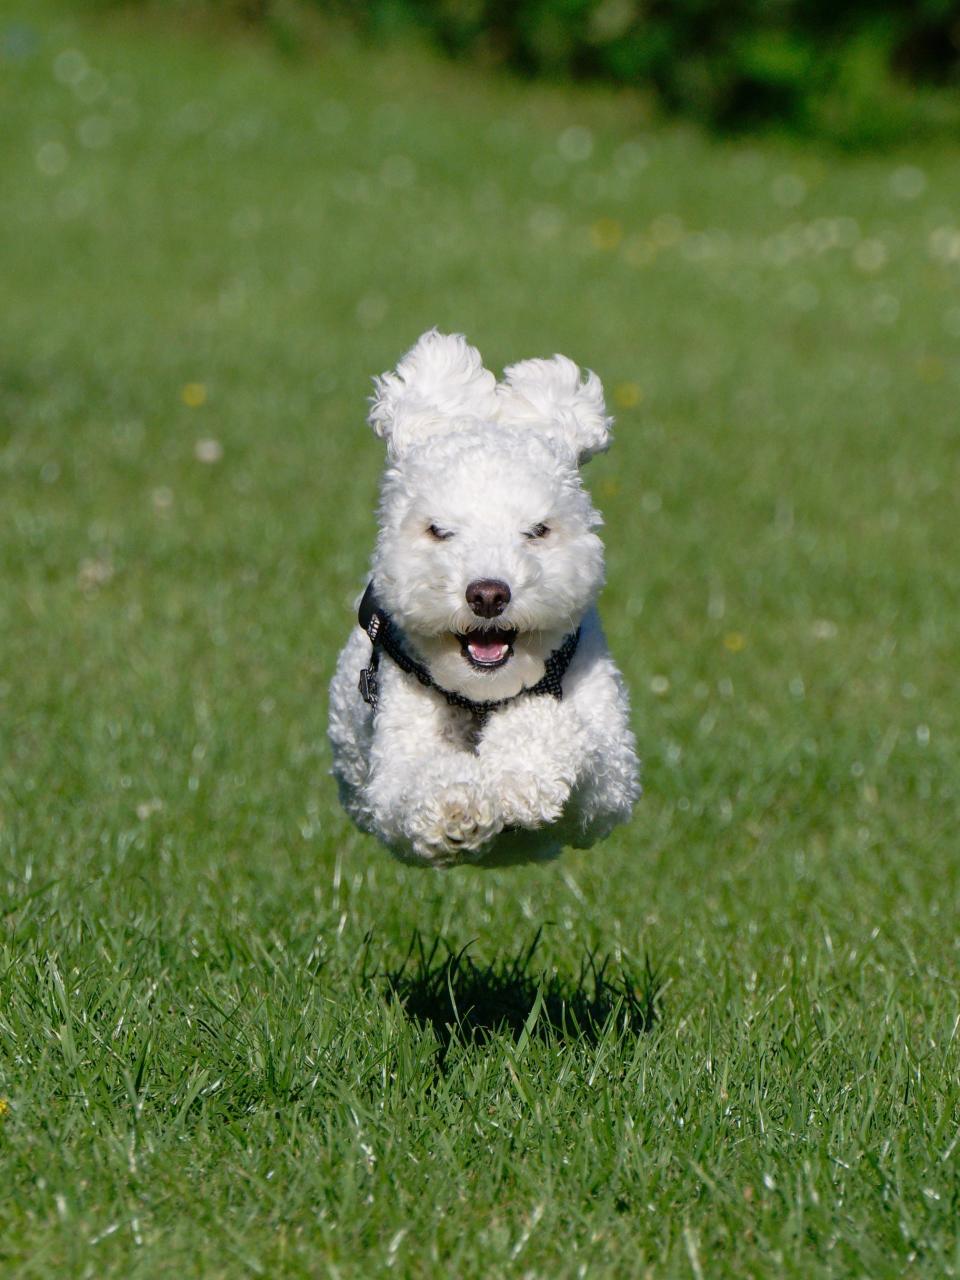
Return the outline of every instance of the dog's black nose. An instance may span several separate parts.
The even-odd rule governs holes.
[[[465,597],[472,611],[480,617],[492,618],[501,614],[511,598],[510,587],[504,581],[489,579],[480,579],[472,582],[466,588]]]

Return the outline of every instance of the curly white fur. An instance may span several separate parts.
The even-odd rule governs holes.
[[[628,817],[639,794],[638,768],[625,688],[606,645],[594,604],[603,580],[603,548],[595,531],[601,521],[579,479],[579,463],[609,446],[610,428],[599,379],[562,356],[513,364],[500,385],[464,337],[429,331],[391,372],[376,378],[369,423],[387,443],[388,463],[382,486],[379,535],[370,574],[379,600],[398,626],[409,653],[427,667],[437,686],[477,701],[510,700],[483,724],[383,658],[380,667],[381,697],[375,714],[358,692],[359,671],[370,663],[371,641],[356,627],[340,656],[330,689],[330,735],[341,799],[353,818],[403,859],[439,867],[464,862],[492,865],[555,856],[566,843],[586,848]],[[581,641],[563,680],[563,699],[521,693],[541,680],[549,654],[579,625]],[[480,619],[466,599],[467,587],[479,579],[508,584],[510,597],[499,617]],[[514,637],[507,657],[493,668],[469,661],[465,636],[493,637],[502,628]]]

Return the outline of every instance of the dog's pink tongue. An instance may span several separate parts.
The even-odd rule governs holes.
[[[478,662],[492,663],[499,662],[506,654],[509,645],[498,641],[487,642],[481,641],[471,641],[468,646],[471,656]]]

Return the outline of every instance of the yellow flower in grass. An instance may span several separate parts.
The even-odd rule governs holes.
[[[202,406],[207,401],[207,390],[205,384],[198,382],[189,382],[183,386],[181,393],[182,402],[188,407],[195,408]]]
[[[742,632],[736,631],[731,631],[724,636],[723,642],[726,649],[733,653],[741,652],[747,646],[747,638]]]
[[[628,409],[636,407],[643,398],[643,392],[636,382],[628,381],[617,384],[613,390],[613,400],[616,407],[620,409]]]
[[[619,220],[605,216],[598,219],[591,227],[591,240],[594,247],[602,251],[613,251],[620,245],[623,235],[623,227]]]
[[[8,1101],[4,1098],[0,1098],[0,1120],[4,1119],[10,1111],[10,1106]]]

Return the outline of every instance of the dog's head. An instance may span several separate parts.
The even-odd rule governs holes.
[[[603,547],[595,531],[601,522],[580,480],[579,465],[609,445],[610,429],[599,379],[562,356],[521,362],[508,368],[500,385],[463,337],[429,331],[391,372],[377,379],[369,422],[388,448],[373,576],[377,596],[439,685],[479,701],[511,697],[543,677],[545,660],[590,608],[603,581]]]

